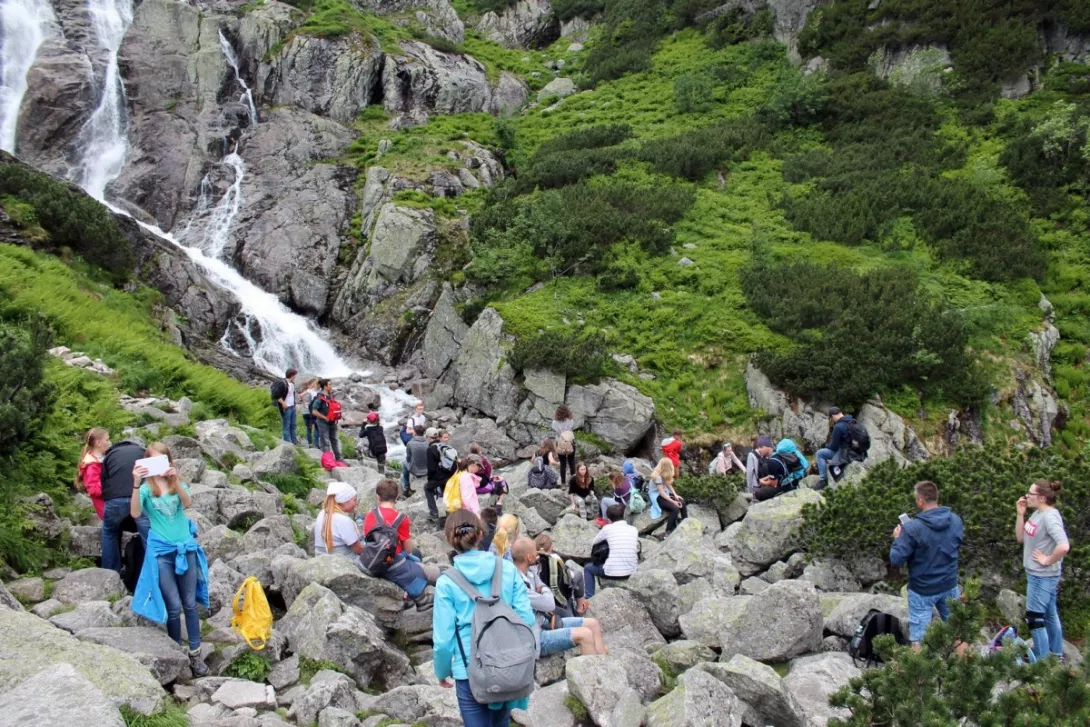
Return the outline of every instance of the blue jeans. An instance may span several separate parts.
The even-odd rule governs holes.
[[[122,525],[130,516],[130,497],[108,499],[104,505],[103,520],[101,534],[102,553],[101,558],[101,567],[120,573],[122,565],[121,544]],[[148,533],[150,528],[150,522],[145,514],[136,520],[139,535],[146,547]]]
[[[1027,619],[1031,618],[1030,613],[1035,614],[1038,623],[1044,623],[1034,628],[1031,623],[1030,631],[1033,638],[1033,651],[1038,660],[1042,659],[1050,653],[1060,656],[1063,652],[1063,635],[1061,622],[1058,613],[1057,604],[1060,576],[1044,577],[1027,574],[1027,584],[1026,603]]]
[[[595,576],[604,576],[604,565],[591,562],[584,565],[584,581],[585,597],[588,599],[594,596],[596,586]]]
[[[188,568],[184,574],[175,574],[175,555],[164,555],[157,558],[159,573],[159,586],[167,611],[167,634],[177,643],[182,644],[181,629],[181,615],[184,610],[190,651],[197,651],[200,646],[200,625],[196,599],[196,590],[198,579],[198,567],[195,553],[191,552],[187,554]]]
[[[316,448],[319,446],[319,436],[316,423],[317,419],[313,415],[305,414],[303,416],[306,429],[306,435],[308,446]]]
[[[282,432],[283,440],[289,443],[294,443],[296,440],[296,429],[297,425],[296,416],[296,410],[295,406],[290,406],[281,411],[282,427]]]
[[[407,461],[403,461],[400,478],[401,487],[403,491],[408,491],[410,488],[410,480],[409,465]]]
[[[455,687],[460,713],[465,727],[510,727],[510,709],[490,709],[489,705],[476,702],[472,694],[468,680],[455,680]]]
[[[817,463],[819,477],[823,480],[827,479],[829,465],[829,461],[832,460],[836,453],[832,450],[827,448],[822,448],[817,451],[815,455]]]
[[[572,636],[572,629],[584,626],[584,619],[580,617],[566,617],[561,619],[562,628],[541,631],[540,657],[561,653],[570,649],[575,648],[576,644]]]
[[[933,616],[933,610],[937,608],[940,618],[944,621],[948,621],[949,614],[948,600],[960,598],[960,588],[956,585],[953,589],[932,595],[921,595],[909,589],[908,594],[909,620],[909,640],[914,644],[921,642]]]

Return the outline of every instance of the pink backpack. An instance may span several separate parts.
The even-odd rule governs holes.
[[[338,467],[348,467],[345,463],[335,459],[332,451],[327,451],[322,453],[321,461],[321,465],[325,470],[330,471]]]

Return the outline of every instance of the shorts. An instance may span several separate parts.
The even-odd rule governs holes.
[[[572,629],[584,626],[584,619],[580,617],[567,617],[561,619],[562,628],[550,630],[542,630],[539,657],[563,652],[576,647],[572,634]]]

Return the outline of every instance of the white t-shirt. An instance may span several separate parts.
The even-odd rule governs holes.
[[[296,392],[294,383],[288,380],[287,385],[287,392],[284,399],[287,407],[294,407],[296,404]]]
[[[622,520],[604,526],[596,536],[593,543],[597,543],[605,539],[609,544],[609,555],[604,565],[605,576],[616,577],[623,577],[632,575],[638,567],[639,538],[639,530]]]
[[[350,557],[355,556],[350,547],[361,540],[354,520],[346,514],[338,512],[333,515],[332,529],[333,553]],[[318,514],[314,527],[315,549],[316,555],[328,553],[324,536],[324,528],[326,513],[323,511]]]
[[[410,415],[407,421],[407,425],[411,431],[417,426],[426,427],[427,420],[425,414],[414,414]]]

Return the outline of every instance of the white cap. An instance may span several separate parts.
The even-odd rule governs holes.
[[[334,496],[336,503],[343,504],[357,497],[359,495],[353,486],[343,482],[336,481],[329,484],[326,491],[326,497]]]

